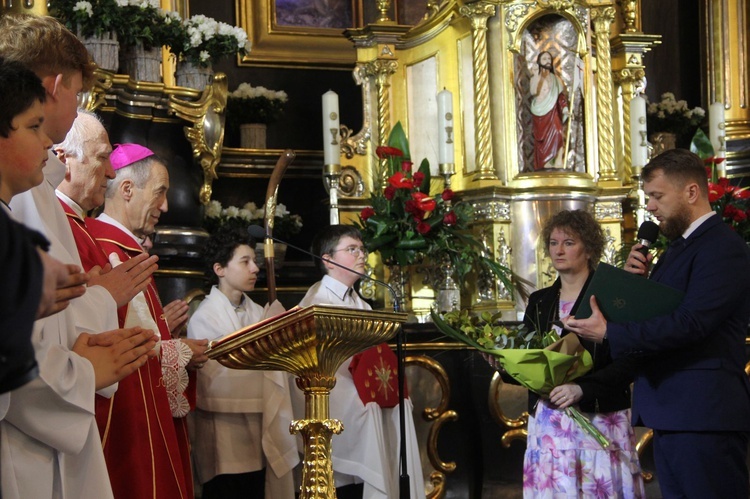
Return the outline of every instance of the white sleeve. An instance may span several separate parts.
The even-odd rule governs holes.
[[[66,334],[60,328],[70,324],[70,316],[65,311],[36,322],[33,340],[39,366],[40,376],[11,393],[11,400],[5,419],[25,434],[61,452],[77,454],[85,446],[94,416],[95,373],[90,362],[60,344],[59,339]]]

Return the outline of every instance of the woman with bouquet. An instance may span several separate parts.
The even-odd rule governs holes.
[[[591,355],[594,364],[592,370],[573,381],[553,388],[547,399],[530,392],[527,448],[524,461],[524,497],[598,497],[643,498],[645,494],[630,418],[630,385],[634,378],[635,360],[626,358],[612,361],[606,341],[601,345],[581,339],[582,344]],[[524,319],[525,326],[543,335],[552,330],[564,337],[568,332],[561,327],[575,312],[604,250],[605,239],[601,228],[590,213],[580,210],[560,212],[547,221],[542,232],[545,248],[559,276],[552,286],[537,291],[530,296]],[[612,443],[605,449],[562,410],[575,404]]]

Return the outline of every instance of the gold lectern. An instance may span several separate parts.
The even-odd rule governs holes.
[[[407,320],[406,313],[366,311],[332,306],[314,306],[300,309],[293,309],[275,318],[247,327],[211,343],[206,355],[227,367],[235,369],[282,370],[296,375],[296,384],[305,393],[305,419],[293,421],[290,428],[291,433],[301,432],[304,444],[304,456],[300,499],[330,499],[336,497],[331,460],[331,436],[344,430],[341,421],[329,419],[329,393],[336,383],[335,374],[340,365],[352,355],[390,339],[396,334],[398,326]]]

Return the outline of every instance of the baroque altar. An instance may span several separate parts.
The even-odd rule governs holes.
[[[377,165],[375,147],[384,144],[393,125],[400,120],[407,132],[415,165],[425,158],[431,161],[435,184],[444,176],[461,201],[473,205],[475,216],[472,231],[485,247],[487,254],[539,288],[548,285],[556,277],[539,241],[540,226],[549,215],[563,209],[586,209],[594,212],[609,240],[605,259],[612,262],[623,240],[632,239],[634,206],[638,204],[630,155],[630,101],[644,80],[643,56],[660,38],[638,31],[637,3],[601,0],[492,0],[470,1],[449,0],[429,10],[423,21],[410,29],[388,21],[386,8],[378,23],[345,32],[358,50],[354,76],[363,89],[363,125],[357,134],[342,125],[342,164],[350,185],[364,185],[365,195],[340,189],[338,203],[344,220],[355,221],[375,181],[371,175]],[[462,304],[476,310],[501,310],[514,321],[524,305],[492,277],[479,275],[463,288]],[[437,93],[447,89],[452,95],[449,137],[455,154],[455,164],[445,165],[438,161],[439,142]],[[411,300],[416,316],[423,315],[434,298],[416,271],[411,278]],[[382,267],[374,254],[370,261],[379,275]]]

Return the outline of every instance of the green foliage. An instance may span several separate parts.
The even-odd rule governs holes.
[[[442,317],[435,313],[431,314],[439,330],[448,336],[468,344],[486,353],[504,349],[540,349],[548,346],[560,339],[556,332],[552,331],[546,333],[538,331],[531,331],[523,325],[509,327],[501,322],[502,313],[492,314],[486,311],[477,316],[465,310],[448,312]]]
[[[115,0],[92,0],[88,1],[70,0],[50,0],[49,9],[51,14],[58,19],[69,29],[80,37],[84,38],[103,35],[114,30],[120,18],[120,8]]]
[[[469,225],[473,217],[472,207],[464,203],[453,204],[454,192],[447,188],[432,195],[430,189],[432,184],[429,163],[426,159],[421,162],[417,171],[413,172],[408,141],[400,122],[393,127],[387,146],[378,147],[376,152],[381,162],[374,173],[373,190],[370,197],[371,206],[361,211],[359,224],[365,244],[370,252],[378,251],[385,263],[405,266],[426,261],[439,262],[448,257],[460,281],[471,271],[489,271],[496,275],[509,290],[513,289],[510,270],[485,256],[485,247],[470,234]]]

